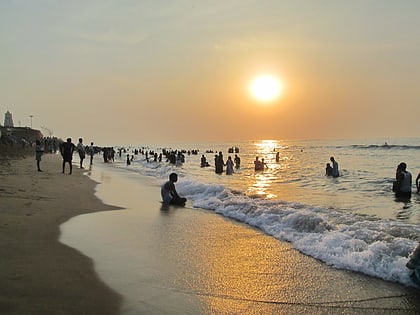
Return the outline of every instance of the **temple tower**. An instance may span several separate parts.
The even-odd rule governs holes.
[[[8,110],[5,114],[4,125],[4,127],[14,127],[12,115]]]

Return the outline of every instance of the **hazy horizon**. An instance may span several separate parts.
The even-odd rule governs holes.
[[[0,61],[0,115],[2,124],[6,110],[12,112],[15,126],[30,126],[32,116],[32,127],[48,135],[47,128],[60,137],[84,138],[86,143],[92,141],[103,144],[122,143],[177,143],[231,141],[255,139],[314,139],[415,137],[420,109],[417,81],[420,76],[420,22],[417,17],[420,3],[409,1],[276,1],[272,0],[214,1],[155,1],[151,2],[125,1],[61,1],[41,0],[32,2],[4,1],[0,3],[0,42],[2,53]],[[284,87],[282,95],[271,103],[263,104],[249,94],[249,84],[256,76],[267,73],[277,76]]]

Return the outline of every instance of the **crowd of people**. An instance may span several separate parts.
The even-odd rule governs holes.
[[[83,168],[83,161],[88,153],[90,157],[90,165],[94,164],[93,163],[93,158],[95,154],[99,152],[99,148],[94,146],[93,142],[88,146],[83,145],[83,139],[80,137],[77,146],[73,143],[71,138],[67,138],[65,142],[57,139],[57,147],[63,159],[62,166],[62,172],[64,175],[66,164],[70,165],[69,166],[69,174],[72,174],[73,167],[72,163],[73,157],[74,152],[77,151],[79,155],[79,165],[82,170]],[[53,142],[44,141],[43,145],[40,140],[36,140],[35,145],[35,158],[38,172],[42,172],[40,165],[41,165],[42,155],[46,152],[51,153],[55,153],[55,149],[54,144],[51,148],[50,146]]]

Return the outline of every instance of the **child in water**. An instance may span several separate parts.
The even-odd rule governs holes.
[[[326,166],[326,176],[332,176],[333,174],[333,169],[331,165],[329,164],[331,163],[327,163]]]

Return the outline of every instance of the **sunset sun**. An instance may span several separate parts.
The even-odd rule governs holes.
[[[249,89],[251,94],[257,101],[264,102],[269,102],[273,101],[277,99],[281,96],[283,90],[283,86],[281,81],[276,76],[264,74],[265,75],[260,75],[254,78],[249,85]]]

